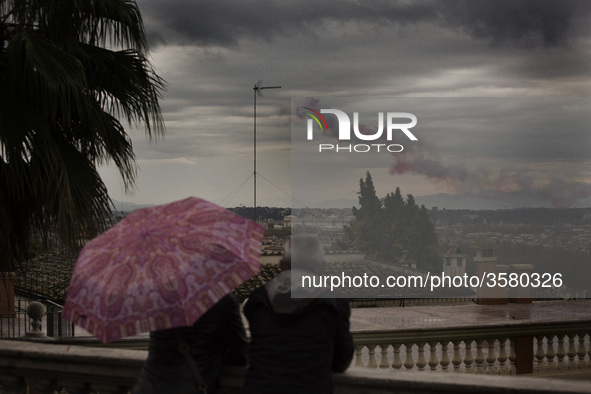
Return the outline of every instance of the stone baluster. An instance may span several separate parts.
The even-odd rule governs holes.
[[[404,365],[407,370],[412,370],[415,364],[413,358],[412,351],[413,343],[405,343],[406,351]]]
[[[396,369],[400,369],[402,367],[402,363],[400,355],[400,348],[402,344],[398,343],[392,344],[393,348],[393,355],[392,368]]]
[[[521,338],[494,337],[446,341],[433,337],[421,342],[371,344],[371,340],[364,340],[371,345],[356,345],[354,366],[381,369],[395,369],[439,371],[512,375],[517,373],[546,372],[556,369],[588,368],[591,363],[591,347],[587,342],[589,334],[584,329],[582,333],[577,333],[543,334]],[[523,347],[529,350],[529,359],[520,353]],[[389,356],[391,345],[393,355]]]
[[[496,340],[491,338],[487,340],[488,347],[486,361],[487,365],[486,372],[490,374],[497,372],[499,372],[495,369],[495,365],[494,365],[497,360],[497,358],[495,354],[495,348],[494,350]]]
[[[506,347],[507,339],[508,338],[503,337],[499,338],[499,353],[497,358],[499,365],[499,373],[502,374],[506,374],[508,373],[508,369],[506,363],[506,362],[508,358],[506,351]]]
[[[485,358],[484,359],[483,349],[482,351],[484,339],[478,339],[474,342],[476,342],[476,352],[474,373],[484,373],[484,370],[483,365]]]
[[[367,367],[370,368],[377,368],[378,366],[375,356],[375,350],[377,346],[378,345],[368,345],[368,360]]]
[[[424,342],[420,342],[416,345],[418,345],[418,358],[416,364],[420,372],[424,370],[427,363],[424,354],[424,348],[426,343]]]
[[[508,356],[509,362],[509,368],[508,373],[512,375],[516,374],[516,368],[515,361],[516,363],[515,339],[510,337],[509,342],[509,358]]]
[[[441,369],[444,372],[449,372],[448,365],[449,367],[450,361],[448,351],[449,341],[445,341],[441,342],[441,357],[440,361]]]
[[[578,365],[580,366],[584,364],[585,364],[586,349],[585,348],[585,338],[586,334],[584,333],[579,333],[578,336],[577,353],[576,351],[578,358]]]
[[[26,336],[31,338],[43,338],[47,335],[41,330],[42,323],[41,321],[46,312],[46,307],[41,303],[37,301],[32,301],[27,308],[27,314],[31,319],[31,330],[26,333]]]
[[[462,360],[460,352],[460,347],[461,341],[457,340],[454,340],[453,343],[454,347],[454,351],[452,360],[453,368],[453,372],[460,372],[460,366],[462,362]]]
[[[430,355],[429,357],[428,364],[430,368],[431,371],[436,371],[439,362],[436,355],[438,342],[434,341],[431,341],[427,344],[429,344]],[[442,347],[442,357],[443,355],[443,348],[443,344]]]
[[[354,366],[358,367],[362,367],[364,366],[362,356],[362,352],[364,345],[355,345],[355,362]]]
[[[556,355],[554,345],[554,341],[555,335],[550,335],[548,336],[547,337],[547,345],[546,354],[547,364],[550,368],[555,366],[555,359]]]
[[[536,351],[534,356],[536,361],[534,369],[538,372],[543,370],[544,364],[545,352],[544,354],[543,343],[544,335],[539,335],[535,336],[536,340]]]
[[[469,341],[464,341],[465,345],[465,349],[464,364],[465,365],[464,372],[473,372],[474,366],[474,360],[472,354],[472,346],[473,340],[467,340]]]
[[[569,333],[568,336],[568,345],[567,356],[569,361],[568,362],[569,366],[571,366],[575,364],[575,356],[577,355],[575,347],[575,338],[576,334],[574,333]]]
[[[389,368],[390,364],[388,360],[388,351],[389,345],[387,344],[380,344],[381,354],[379,366],[379,368]]]
[[[558,345],[556,354],[557,360],[557,364],[560,370],[565,364],[564,359],[566,355],[566,353],[564,345],[564,339],[566,335],[567,334],[559,334],[557,335],[558,341]]]

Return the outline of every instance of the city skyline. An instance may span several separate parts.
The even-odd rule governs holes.
[[[266,85],[281,85],[282,89],[264,91],[257,103],[257,206],[291,206],[291,196],[315,204],[325,200],[355,200],[359,179],[371,170],[379,197],[399,186],[404,193],[419,196],[444,193],[474,196],[481,192],[439,180],[425,169],[391,173],[392,160],[365,168],[358,168],[342,174],[344,183],[326,188],[326,196],[291,190],[291,98],[296,97],[390,97],[503,98],[588,97],[591,86],[589,80],[590,33],[587,21],[591,11],[591,4],[577,1],[493,1],[472,2],[458,1],[430,1],[370,3],[324,1],[319,3],[266,1],[248,4],[220,1],[203,2],[138,0],[151,49],[151,60],[169,86],[161,101],[167,133],[162,140],[150,143],[140,130],[130,130],[139,170],[136,190],[126,196],[116,170],[109,166],[100,169],[112,199],[139,204],[159,204],[195,195],[225,206],[252,206],[253,138],[253,85],[260,79]],[[554,133],[515,135],[511,145],[498,144],[495,148],[503,153],[495,158],[468,157],[463,169],[490,168],[490,160],[502,162],[504,168],[524,170],[529,182],[539,182],[537,172],[559,171],[544,179],[566,181],[557,188],[585,192],[589,185],[587,153],[590,147],[585,124],[569,122]],[[480,143],[481,135],[451,135],[444,141],[449,147]],[[436,146],[443,162],[449,159],[444,146]],[[560,138],[574,142],[573,146],[562,146]],[[534,147],[524,151],[525,136]],[[448,176],[457,167],[447,166]],[[408,156],[416,166],[418,159]]]

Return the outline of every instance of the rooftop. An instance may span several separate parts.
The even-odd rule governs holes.
[[[518,325],[536,323],[544,323],[587,320],[591,320],[591,300],[578,300],[576,301],[538,301],[522,304],[511,303],[503,305],[481,305],[470,302],[464,302],[456,305],[426,304],[419,306],[367,308],[356,308],[352,309],[351,324],[352,331],[362,331],[406,329],[465,328],[470,326],[497,325],[501,324],[512,325]]]

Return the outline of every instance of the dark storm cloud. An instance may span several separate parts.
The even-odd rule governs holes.
[[[588,20],[591,8],[591,3],[585,0],[489,0],[481,1],[459,0],[440,1],[441,13],[448,25],[464,30],[474,37],[491,39],[496,43],[510,40],[526,45],[542,43],[546,45],[555,45],[568,43],[569,34],[576,34],[577,28],[587,28]]]
[[[388,179],[388,168],[411,189],[406,191],[418,196],[442,190],[473,195],[516,192],[550,197],[553,205],[562,206],[591,194],[591,188],[580,183],[588,180],[589,118],[577,115],[589,109],[588,103],[570,103],[572,115],[554,115],[552,106],[528,116],[505,98],[536,98],[553,97],[576,99],[589,96],[591,85],[589,81],[591,1],[563,0],[318,0],[248,0],[137,0],[147,29],[153,62],[169,86],[161,105],[167,128],[167,137],[156,145],[148,145],[139,134],[133,148],[143,169],[136,198],[143,202],[167,202],[192,192],[211,198],[223,197],[251,175],[253,136],[253,84],[261,78],[265,85],[282,85],[282,90],[267,91],[257,104],[257,149],[261,172],[284,189],[289,188],[292,151],[290,147],[290,97],[328,97],[321,108],[340,108],[337,97],[372,97],[380,99],[359,110],[365,123],[372,122],[377,111],[403,110],[415,113],[423,125],[428,115],[437,122],[438,129],[417,131],[418,138],[433,147],[420,152],[408,150],[404,157],[367,158],[366,168],[381,168]],[[306,186],[313,201],[315,193],[337,196],[354,191],[355,180],[365,173],[364,169],[352,168],[345,155],[328,167],[361,172],[352,176],[354,186],[348,186],[344,173],[331,178],[313,168],[304,175],[317,179]],[[441,109],[418,105],[422,112],[392,104],[376,107],[383,97],[444,98]],[[512,133],[510,125],[525,118],[535,120]],[[502,99],[477,108],[475,97]],[[108,187],[117,194],[121,188],[118,178]],[[490,110],[505,111],[490,121]],[[251,193],[246,192],[240,203],[250,202]],[[454,105],[454,100],[463,100],[462,105]]]
[[[422,4],[416,5],[394,2],[352,2],[339,0],[321,1],[285,1],[263,0],[243,2],[224,0],[189,1],[185,0],[160,1],[156,0],[138,0],[143,16],[157,22],[157,26],[168,31],[159,31],[149,27],[148,34],[152,44],[167,44],[171,40],[176,40],[180,43],[187,44],[233,46],[243,37],[269,39],[278,34],[289,34],[293,32],[311,30],[328,21],[344,22],[354,20],[388,20],[390,16],[394,16],[399,20],[413,22],[427,17],[434,18],[436,14],[434,8]]]
[[[271,39],[277,35],[299,32],[313,32],[328,22],[344,23],[354,21],[384,25],[403,25],[421,22],[434,23],[449,29],[459,30],[479,39],[486,39],[496,44],[510,42],[525,46],[568,44],[570,36],[576,34],[578,29],[585,29],[587,20],[591,13],[591,2],[584,0],[485,0],[361,1],[326,0],[320,1],[288,1],[266,0],[250,1],[210,0],[200,1],[178,0],[167,1],[155,0],[138,0],[143,16],[153,22],[148,25],[148,36],[152,45],[178,43],[185,44],[235,46],[242,37],[265,39]]]

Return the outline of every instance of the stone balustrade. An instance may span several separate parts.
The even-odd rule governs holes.
[[[82,393],[128,393],[134,382],[147,355],[145,350],[136,350],[74,346],[52,342],[12,340],[0,340],[0,394],[23,393],[40,394],[60,392],[69,394]],[[471,374],[425,374],[421,372],[361,368],[352,366],[346,373],[333,375],[334,392],[341,394],[404,392],[410,394],[429,392],[433,394],[454,393],[467,393],[529,394],[538,393],[557,394],[574,393],[579,394],[591,392],[591,383],[550,379],[524,378],[512,376],[478,376]],[[244,378],[244,369],[230,368],[223,372],[221,394],[238,393]]]
[[[147,355],[147,351],[137,351],[125,349],[97,348],[53,344],[49,342],[14,340],[0,340],[0,385],[2,394],[23,393],[27,392],[36,394],[49,393],[53,394],[56,390],[64,388],[68,394],[97,392],[104,393],[126,393],[133,384]]]
[[[356,393],[391,392],[393,387],[407,393],[430,392],[434,393],[455,392],[542,392],[557,393],[562,392],[591,392],[591,316],[586,302],[571,304],[541,304],[536,312],[535,304],[522,308],[499,308],[474,306],[454,307],[440,314],[442,307],[433,310],[422,307],[404,316],[412,322],[392,318],[405,314],[399,309],[362,309],[355,311],[353,319],[357,325],[352,332],[357,350],[353,364],[346,374],[334,375],[335,393]],[[25,338],[0,341],[0,394],[26,392],[31,394],[52,393],[57,389],[65,387],[60,393],[126,393],[133,384],[147,354],[148,336],[144,335],[124,339],[105,345],[90,337],[50,339],[33,329]],[[245,373],[239,369],[227,369],[223,376],[224,393],[238,392]],[[571,382],[549,383],[548,376],[584,378],[588,381],[570,387]],[[453,312],[469,317],[460,324],[441,318]],[[523,374],[542,377],[519,387]],[[38,316],[31,316],[37,325],[44,308],[30,308]],[[500,313],[502,318],[484,318]],[[416,316],[430,316],[424,320]]]
[[[579,371],[591,374],[591,348],[590,344],[591,322],[581,320],[546,323],[516,324],[471,326],[464,328],[393,329],[386,331],[353,332],[356,349],[354,366],[368,368],[392,368],[398,370],[424,370],[484,374],[507,375],[530,373],[551,373],[571,371]]]

